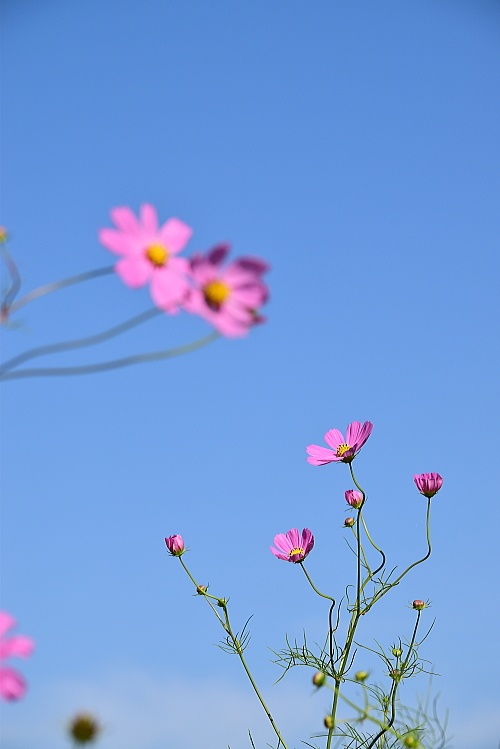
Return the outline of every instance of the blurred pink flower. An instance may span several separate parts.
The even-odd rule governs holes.
[[[165,543],[169,552],[173,556],[179,556],[184,553],[185,547],[183,539],[181,535],[174,535],[165,539]]]
[[[306,460],[313,465],[325,465],[331,462],[340,462],[350,463],[370,436],[373,428],[373,424],[367,420],[364,424],[354,421],[347,428],[345,440],[342,434],[338,429],[331,429],[324,436],[324,440],[332,449],[325,448],[317,445],[310,445],[305,449],[309,456]]]
[[[156,306],[168,313],[175,313],[189,293],[189,286],[186,276],[189,266],[187,258],[175,257],[186,245],[192,234],[192,229],[177,218],[171,218],[159,228],[156,207],[144,203],[140,209],[140,220],[129,207],[116,207],[111,210],[110,215],[117,229],[101,228],[99,232],[99,240],[110,251],[124,257],[115,264],[115,270],[126,285],[132,288],[141,287],[150,282],[150,294]]]
[[[359,491],[350,489],[345,491],[345,498],[348,504],[352,506],[353,508],[358,509],[361,505],[363,501],[363,494]]]
[[[194,285],[188,298],[183,306],[190,313],[200,315],[226,337],[241,337],[246,335],[252,326],[265,321],[258,311],[268,298],[268,289],[261,279],[262,275],[269,270],[269,266],[259,258],[243,257],[236,260],[228,266],[222,268],[222,264],[230,249],[230,244],[218,244],[206,254],[196,253],[191,260],[191,277]]]
[[[314,537],[312,533],[309,529],[303,529],[302,534],[296,529],[291,529],[286,534],[279,534],[274,537],[274,543],[278,549],[270,547],[271,552],[279,559],[296,563],[303,561],[313,548],[314,544]]]
[[[437,473],[425,473],[418,475],[414,475],[414,481],[420,493],[429,498],[435,495],[440,489],[443,483],[443,478]]]
[[[5,634],[8,630],[16,626],[16,620],[8,613],[4,611],[0,611],[0,697],[8,701],[14,701],[22,698],[26,691],[26,683],[23,677],[14,669],[9,666],[4,666],[3,661],[13,657],[27,658],[32,654],[34,647],[34,641],[29,637],[22,635],[15,635],[11,637],[6,637]]]

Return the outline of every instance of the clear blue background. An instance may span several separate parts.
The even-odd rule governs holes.
[[[350,486],[345,465],[311,468],[303,449],[330,428],[369,418],[376,426],[355,467],[369,494],[367,520],[393,565],[409,563],[424,552],[424,500],[413,487],[413,472],[437,471],[446,478],[433,515],[434,553],[363,622],[361,637],[390,643],[413,626],[408,600],[432,599],[436,624],[422,651],[442,676],[435,683],[457,749],[495,748],[500,738],[498,662],[498,266],[500,5],[486,0],[331,0],[173,1],[151,0],[3,0],[3,221],[12,233],[10,248],[23,277],[23,290],[114,262],[96,240],[112,206],[154,202],[163,221],[174,214],[195,228],[190,251],[231,239],[236,254],[260,254],[272,263],[269,323],[241,341],[221,340],[188,357],[85,377],[20,380],[2,384],[3,604],[37,642],[36,655],[20,667],[30,683],[25,701],[4,707],[4,749],[65,747],[64,724],[77,709],[94,709],[105,726],[102,749],[185,749],[247,746],[246,730],[252,728],[261,745],[272,738],[236,660],[211,646],[220,638],[215,621],[163,547],[163,536],[181,532],[192,550],[187,559],[194,573],[218,594],[230,596],[236,626],[254,612],[249,659],[293,746],[321,728],[327,695],[311,695],[310,672],[298,671],[272,689],[279,670],[267,661],[286,634],[322,639],[326,612],[296,567],[275,560],[267,549],[275,533],[307,525],[317,537],[308,567],[318,585],[339,597],[355,571],[343,538],[344,490]],[[151,306],[147,290],[130,291],[113,275],[35,301],[14,316],[23,326],[2,331],[4,359],[30,347],[98,332]],[[94,349],[39,360],[41,365],[79,364],[188,342],[210,330],[200,319],[160,317],[125,336]],[[426,681],[403,686],[408,702]],[[359,668],[372,662],[360,653]]]

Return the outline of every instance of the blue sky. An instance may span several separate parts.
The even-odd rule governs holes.
[[[321,442],[325,430],[368,418],[376,426],[355,467],[369,494],[368,520],[394,565],[412,562],[423,550],[424,501],[413,488],[412,474],[437,470],[446,481],[434,504],[432,558],[382,603],[362,635],[390,642],[410,628],[407,600],[430,598],[437,622],[422,651],[440,675],[437,684],[457,749],[484,749],[499,742],[497,665],[498,463],[494,424],[498,422],[498,263],[500,8],[496,2],[455,0],[268,2],[117,0],[3,0],[3,221],[11,232],[10,250],[20,269],[24,290],[114,262],[96,239],[113,206],[155,203],[163,221],[174,214],[195,228],[189,251],[230,239],[236,254],[258,254],[271,262],[269,322],[241,341],[221,340],[188,357],[84,377],[22,380],[2,383],[2,605],[18,618],[21,631],[37,639],[37,652],[22,668],[31,686],[25,701],[3,708],[4,749],[65,746],[64,723],[77,709],[94,709],[105,725],[102,749],[245,746],[249,726],[263,744],[270,736],[236,661],[212,646],[221,635],[163,546],[163,536],[181,532],[190,547],[189,566],[217,592],[230,596],[236,625],[254,613],[249,661],[294,744],[320,729],[326,703],[311,694],[309,673],[299,671],[273,689],[278,673],[266,648],[280,649],[286,633],[322,637],[326,613],[295,567],[276,561],[267,549],[275,533],[307,525],[317,536],[309,567],[314,579],[337,595],[354,574],[343,536],[345,466],[311,467],[305,462],[305,445]],[[32,347],[98,332],[150,307],[147,290],[130,291],[113,275],[35,301],[17,314],[21,327],[2,330],[3,359]],[[103,346],[38,361],[44,364],[78,364],[178,345],[209,332],[205,322],[185,315],[161,317]],[[404,686],[410,701],[416,687]]]

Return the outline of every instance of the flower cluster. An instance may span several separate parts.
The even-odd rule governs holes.
[[[254,325],[265,321],[258,310],[268,299],[268,290],[261,278],[270,268],[262,259],[251,257],[242,257],[225,266],[223,264],[230,250],[229,244],[219,244],[205,254],[196,253],[189,259],[179,256],[191,237],[192,229],[178,218],[171,218],[160,227],[156,210],[152,205],[142,204],[139,219],[129,207],[117,207],[111,210],[111,217],[116,229],[102,228],[99,232],[99,240],[109,251],[122,256],[115,266],[115,271],[127,286],[137,289],[149,283],[151,297],[156,306],[169,314],[175,314],[181,309],[204,318],[223,335],[229,337],[244,337]]]
[[[17,625],[15,619],[8,613],[4,611],[0,611],[0,665],[0,694],[1,698],[7,701],[14,701],[22,698],[26,691],[26,684],[24,679],[19,672],[9,666],[3,665],[3,661],[13,657],[27,658],[32,654],[34,647],[34,643],[32,639],[24,635],[5,636],[6,632]]]

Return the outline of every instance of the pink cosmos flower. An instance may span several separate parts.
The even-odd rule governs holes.
[[[311,551],[314,545],[314,537],[312,533],[309,529],[303,529],[302,534],[296,529],[291,529],[286,534],[279,534],[274,537],[274,543],[278,549],[270,547],[271,552],[279,559],[296,563],[303,561]]]
[[[4,611],[0,611],[0,665],[0,695],[4,700],[11,701],[17,700],[22,698],[26,691],[26,683],[23,677],[14,669],[9,666],[4,666],[3,661],[13,657],[27,658],[32,654],[34,647],[34,641],[29,637],[22,635],[17,635],[6,638],[5,634],[8,630],[16,626],[16,620],[8,613]]]
[[[338,429],[331,429],[324,436],[324,441],[333,449],[330,449],[315,445],[310,445],[306,448],[306,452],[311,456],[306,459],[311,465],[325,465],[332,462],[341,462],[350,463],[370,436],[373,428],[373,424],[367,420],[364,424],[355,421],[348,425],[345,440],[342,434]]]
[[[425,473],[418,475],[414,475],[414,481],[420,493],[429,498],[435,495],[440,489],[443,483],[443,478],[437,473]]]
[[[174,535],[165,539],[165,543],[169,552],[173,556],[179,556],[183,554],[185,550],[185,547],[183,539],[181,535]]]
[[[140,210],[139,220],[129,207],[116,207],[111,210],[110,215],[117,229],[101,228],[99,232],[99,240],[109,251],[124,256],[115,264],[115,270],[126,285],[132,288],[141,287],[150,282],[150,294],[156,306],[168,313],[175,313],[190,291],[186,275],[189,266],[186,258],[175,257],[186,245],[192,234],[192,229],[177,218],[171,218],[160,227],[155,207],[148,204],[142,204]]]
[[[244,337],[252,326],[266,321],[257,311],[268,298],[268,289],[261,279],[262,275],[269,270],[269,266],[259,258],[243,257],[224,267],[221,265],[230,250],[230,245],[226,243],[217,245],[206,254],[196,253],[191,260],[191,275],[193,287],[189,296],[183,306],[188,312],[199,315],[206,320],[226,337]]]
[[[350,490],[345,491],[345,498],[348,504],[352,506],[353,508],[358,509],[361,505],[363,501],[363,494],[359,491],[350,489]]]

